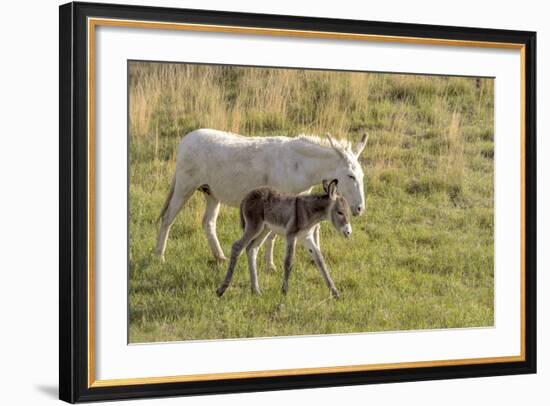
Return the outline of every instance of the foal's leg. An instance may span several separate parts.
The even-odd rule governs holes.
[[[205,191],[204,195],[206,200],[206,208],[203,219],[203,227],[207,237],[212,253],[216,260],[221,261],[227,260],[219,243],[216,233],[216,223],[220,207],[220,202],[213,196]]]
[[[268,237],[266,242],[266,246],[264,256],[265,261],[266,265],[266,270],[269,271],[275,272],[276,271],[276,267],[273,261],[273,253],[274,243],[277,235],[276,234],[272,232]]]
[[[287,236],[286,242],[286,246],[284,264],[284,276],[282,288],[282,292],[286,295],[288,290],[288,281],[290,273],[292,269],[296,243],[296,236]]]
[[[265,225],[263,231],[253,240],[250,243],[246,249],[247,253],[249,270],[250,274],[251,282],[251,288],[253,293],[259,294],[261,293],[259,287],[257,276],[256,260],[258,251],[260,247],[263,243],[270,232],[270,231]]]
[[[309,233],[302,241],[301,239],[302,244],[306,247],[312,256],[314,261],[319,269],[333,297],[339,298],[339,293],[334,284],[330,276],[323,257],[319,249],[315,243],[315,238],[313,233]]]
[[[231,281],[236,263],[240,255],[245,248],[262,232],[263,228],[263,224],[261,223],[252,224],[251,222],[246,222],[244,233],[241,239],[237,240],[233,245],[231,251],[231,257],[229,263],[228,270],[226,276],[224,280],[220,286],[216,291],[217,295],[221,297],[229,285]]]
[[[156,253],[164,261],[164,254],[169,233],[169,231],[177,215],[183,206],[191,196],[196,189],[196,185],[180,185],[176,183],[174,190],[171,190],[171,195],[170,200],[166,209],[161,216],[161,224],[157,240]]]

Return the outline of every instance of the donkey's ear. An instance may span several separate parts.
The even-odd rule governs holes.
[[[354,150],[354,153],[356,157],[359,157],[360,153],[361,154],[365,147],[367,143],[368,139],[368,133],[365,132],[362,137],[360,141],[357,144]]]
[[[322,184],[324,192],[328,194],[329,181],[327,179],[323,179],[322,182]]]
[[[336,143],[333,139],[329,132],[325,134],[325,135],[329,141],[330,144],[332,148],[341,158],[346,159],[346,155],[342,150]]]
[[[335,200],[337,196],[337,187],[338,181],[337,179],[333,179],[328,186],[328,193],[329,197],[331,200]]]

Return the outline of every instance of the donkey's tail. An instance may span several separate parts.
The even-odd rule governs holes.
[[[174,193],[175,187],[176,178],[176,174],[174,174],[174,175],[171,182],[170,190],[167,196],[158,219],[158,220],[162,219],[165,214]]]

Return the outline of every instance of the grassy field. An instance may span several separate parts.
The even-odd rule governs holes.
[[[486,326],[493,325],[493,79],[245,68],[131,62],[129,72],[130,185],[129,190],[129,323],[131,343],[178,340],[339,333]],[[247,135],[270,135],[325,134],[358,140],[364,128],[370,133],[369,143],[360,160],[365,173],[366,215],[353,219],[354,235],[346,241],[327,224],[322,224],[322,251],[342,298],[333,301],[319,273],[304,250],[299,247],[287,297],[281,295],[283,243],[276,244],[275,259],[279,272],[265,273],[262,252],[259,257],[259,279],[263,296],[251,296],[245,255],[240,258],[232,285],[221,300],[214,293],[226,271],[226,265],[213,262],[201,224],[205,199],[197,192],[179,215],[171,231],[164,264],[153,254],[158,228],[157,220],[174,171],[176,146],[187,132],[202,127],[231,131]],[[240,234],[237,209],[223,207],[218,222],[218,236],[226,255]]]

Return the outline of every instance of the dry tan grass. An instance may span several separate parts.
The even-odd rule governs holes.
[[[453,112],[447,131],[444,134],[444,138],[446,146],[440,155],[438,169],[439,175],[445,183],[453,185],[462,185],[465,173],[464,151],[464,147],[460,124],[460,114],[456,112]]]

